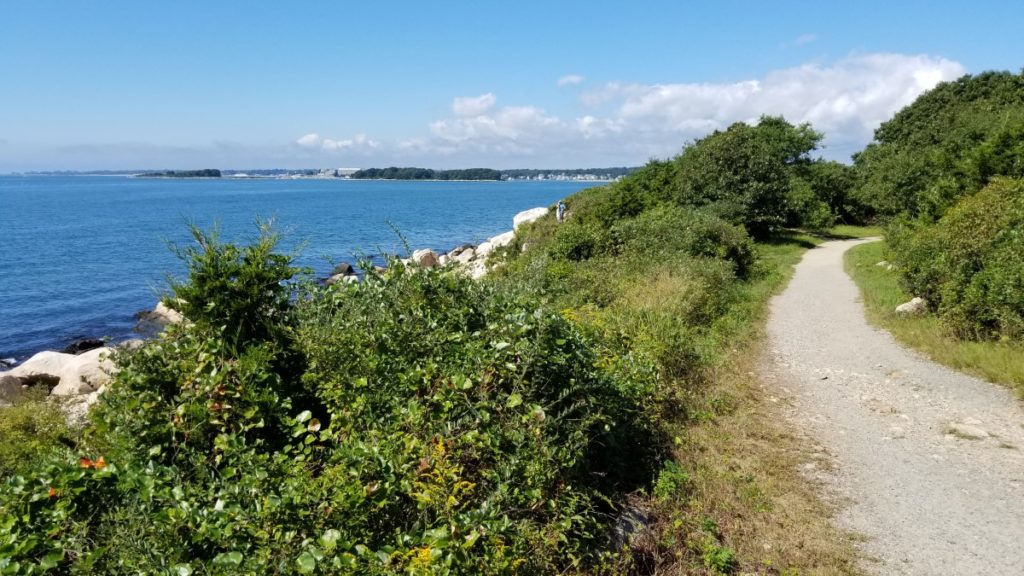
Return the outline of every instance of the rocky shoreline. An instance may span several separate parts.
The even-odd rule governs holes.
[[[128,340],[111,347],[101,340],[87,339],[74,342],[61,352],[48,350],[39,352],[17,366],[5,359],[0,367],[0,409],[9,406],[29,388],[45,386],[49,389],[49,396],[57,400],[70,421],[80,420],[97,400],[116,371],[116,366],[111,358],[117,348],[136,346],[144,340],[136,338]],[[430,248],[414,250],[410,257],[401,259],[403,263],[422,268],[455,266],[474,279],[482,278],[489,271],[488,258],[496,250],[514,242],[516,230],[524,224],[537,220],[551,212],[549,207],[538,207],[518,213],[513,217],[513,229],[492,237],[478,245],[463,244],[448,252],[439,254]],[[160,302],[152,310],[139,313],[136,331],[145,336],[155,336],[167,326],[185,320],[179,312]],[[330,276],[324,280],[324,284],[359,282],[360,278],[351,264],[343,263],[335,267]]]

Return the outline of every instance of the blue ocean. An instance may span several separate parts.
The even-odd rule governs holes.
[[[0,357],[22,359],[43,349],[60,349],[79,337],[105,337],[116,341],[131,336],[137,311],[151,309],[166,288],[167,275],[181,276],[184,267],[167,245],[189,243],[188,222],[207,228],[217,225],[223,239],[243,241],[256,235],[256,219],[274,219],[275,228],[283,234],[283,250],[301,249],[298,263],[324,276],[336,261],[354,261],[357,256],[405,252],[396,228],[414,249],[424,247],[445,250],[466,242],[476,243],[512,228],[512,215],[529,208],[547,205],[595,183],[548,181],[470,182],[428,182],[300,179],[145,179],[110,176],[0,176]]]

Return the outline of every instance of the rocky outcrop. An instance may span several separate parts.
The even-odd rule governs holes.
[[[105,346],[105,342],[103,340],[92,338],[85,338],[83,339],[75,340],[64,349],[62,353],[69,354],[79,354],[87,351]]]
[[[908,302],[901,304],[895,308],[896,314],[902,316],[913,316],[923,314],[927,312],[927,301],[924,299],[919,297],[915,297]]]
[[[3,373],[5,390],[15,385],[23,387],[37,385],[44,385],[50,388],[50,394],[54,396],[69,396],[87,394],[94,392],[106,384],[115,370],[115,366],[109,358],[111,348],[101,347],[76,355],[50,351],[40,352],[12,370]]]
[[[332,277],[341,275],[339,276],[355,275],[355,271],[352,265],[345,262],[343,262],[336,265],[332,270],[330,276]]]
[[[551,210],[547,207],[539,207],[520,212],[513,217],[513,230],[517,230],[521,225],[535,221],[546,215]]]
[[[438,256],[432,249],[423,249],[414,251],[411,258],[413,263],[422,268],[433,268],[438,266]]]

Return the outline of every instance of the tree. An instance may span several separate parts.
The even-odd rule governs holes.
[[[689,145],[675,161],[678,168],[678,179],[673,191],[674,200],[683,205],[703,207],[731,222],[745,226],[752,236],[762,238],[786,223],[788,199],[796,169],[811,162],[809,154],[816,148],[822,137],[807,124],[794,126],[780,117],[763,117],[757,127],[737,122],[724,131],[718,131]]]

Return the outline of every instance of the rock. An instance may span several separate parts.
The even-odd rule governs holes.
[[[475,246],[471,244],[464,244],[455,248],[449,252],[449,256],[453,258],[463,252],[470,249],[475,249]]]
[[[475,252],[477,258],[486,259],[494,249],[508,245],[514,240],[515,236],[514,231],[508,231],[491,238],[476,248]]]
[[[913,299],[896,307],[895,311],[898,315],[905,316],[909,316],[922,314],[927,311],[927,302],[925,299],[918,297],[914,297]]]
[[[76,356],[53,351],[44,351],[34,355],[19,366],[5,373],[5,376],[18,378],[22,385],[27,386],[40,384],[52,387],[59,384],[60,376],[68,365]]]
[[[63,353],[76,355],[86,351],[105,346],[105,342],[103,340],[92,338],[85,338],[83,339],[75,340],[64,349]]]
[[[612,535],[613,544],[616,550],[632,546],[638,539],[651,530],[653,519],[649,512],[637,506],[629,505],[624,508],[616,519]]]
[[[14,358],[0,358],[0,368],[9,368],[14,366],[17,364],[17,360]]]
[[[538,207],[532,209],[526,210],[515,215],[513,219],[513,229],[516,230],[523,224],[535,221],[546,215],[549,211],[549,207]]]
[[[438,256],[432,249],[421,249],[413,252],[412,257],[412,261],[421,268],[435,268],[438,264]]]
[[[465,264],[473,260],[476,256],[476,251],[473,247],[469,247],[460,251],[458,254],[452,257],[452,260],[456,262],[461,264]]]
[[[325,285],[329,286],[340,283],[355,283],[359,282],[359,277],[353,274],[336,274],[324,281]]]
[[[355,271],[352,265],[345,262],[343,262],[336,265],[332,270],[330,275],[331,277],[336,276],[354,275]]]
[[[469,263],[467,270],[471,278],[475,280],[481,278],[486,275],[487,271],[485,260],[478,259]]]
[[[438,257],[438,265],[442,267],[446,266],[451,260],[449,254],[443,254]]]
[[[5,374],[5,378],[17,378],[22,386],[41,384],[51,387],[50,395],[63,396],[85,394],[90,393],[107,383],[116,366],[108,358],[111,348],[101,347],[76,355],[47,351],[38,353],[21,365]]]
[[[12,402],[23,393],[24,387],[20,378],[8,375],[0,375],[0,402]]]
[[[947,429],[947,433],[963,439],[974,440],[984,439],[990,436],[987,431],[973,424],[965,422],[952,422]]]

